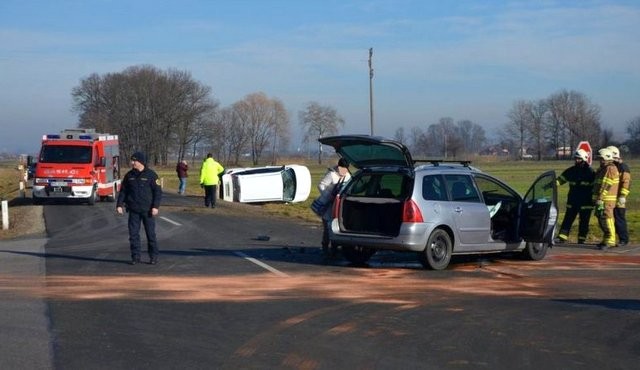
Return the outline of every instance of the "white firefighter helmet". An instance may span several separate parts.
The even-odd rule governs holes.
[[[604,160],[607,161],[612,161],[613,159],[613,155],[611,150],[607,148],[603,148],[598,151],[598,156]]]
[[[620,152],[618,148],[614,146],[610,146],[606,148],[611,151],[613,159],[618,160],[616,159],[620,159]]]
[[[578,158],[586,162],[588,161],[588,153],[583,149],[577,149],[574,154],[574,158],[578,159]]]

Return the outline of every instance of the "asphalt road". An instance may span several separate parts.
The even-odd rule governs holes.
[[[640,248],[636,245],[601,253],[593,247],[556,246],[542,262],[527,262],[510,255],[455,259],[449,269],[439,272],[424,270],[411,254],[379,253],[373,257],[368,268],[354,268],[341,259],[326,261],[319,252],[320,226],[264,215],[256,207],[220,202],[216,210],[200,207],[201,198],[166,195],[157,226],[161,252],[159,265],[130,265],[125,217],[115,215],[113,202],[93,205],[45,205],[48,238],[0,242],[0,368],[134,369],[458,369],[462,368],[513,369],[636,369],[640,353]]]

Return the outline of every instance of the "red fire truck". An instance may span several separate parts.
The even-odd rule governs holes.
[[[93,129],[67,129],[58,134],[43,135],[41,148],[38,161],[33,179],[32,195],[34,204],[40,204],[47,199],[74,199],[86,201],[92,206],[98,199],[103,200],[114,201],[120,188],[119,144],[117,135],[98,133]]]

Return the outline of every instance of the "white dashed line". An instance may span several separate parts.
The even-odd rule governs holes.
[[[281,277],[289,277],[289,275],[274,268],[254,258],[250,257],[242,252],[234,252],[234,254],[247,260],[273,273]]]
[[[181,224],[170,219],[163,216],[160,216],[160,218],[176,226],[182,226]]]

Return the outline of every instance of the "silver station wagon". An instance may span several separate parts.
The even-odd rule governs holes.
[[[408,149],[401,143],[379,137],[360,135],[348,135],[319,138],[320,143],[331,146],[357,170],[334,202],[330,234],[332,245],[341,247],[344,257],[354,264],[365,264],[378,249],[417,252],[419,260],[425,268],[440,270],[447,268],[453,255],[510,252],[518,252],[528,259],[542,260],[551,246],[558,215],[555,171],[548,171],[539,176],[524,196],[500,180],[471,166],[469,162],[461,161],[453,162],[436,160],[417,166]]]

